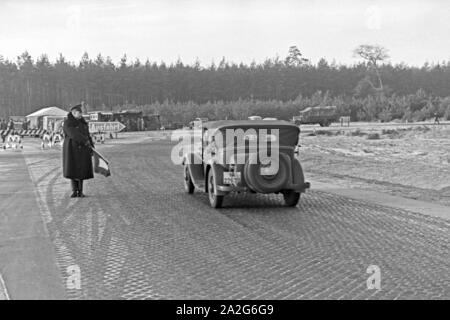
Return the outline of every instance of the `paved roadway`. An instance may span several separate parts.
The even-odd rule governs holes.
[[[181,168],[170,163],[171,144],[167,141],[150,141],[132,144],[103,145],[97,148],[111,160],[113,175],[107,179],[101,176],[86,182],[87,199],[70,199],[69,182],[61,177],[61,156],[59,150],[40,151],[36,140],[26,139],[24,152],[5,151],[0,154],[1,177],[9,169],[11,181],[21,181],[17,186],[23,184],[24,192],[0,187],[0,208],[3,212],[0,227],[18,215],[22,215],[22,221],[35,221],[35,226],[26,229],[28,250],[10,250],[10,257],[5,259],[1,251],[13,247],[16,241],[13,234],[0,238],[0,269],[11,299],[27,296],[26,290],[35,292],[34,297],[81,299],[198,299],[413,299],[450,299],[450,224],[448,219],[424,215],[363,200],[354,199],[327,191],[313,189],[303,196],[297,208],[285,208],[279,195],[246,195],[228,196],[221,211],[210,208],[205,194],[188,195],[183,191]],[[381,290],[367,290],[367,267],[377,265],[381,271]],[[68,271],[75,266],[80,268],[80,288],[67,286],[67,280],[74,279]],[[36,279],[31,283],[17,283],[22,279]],[[35,258],[19,259],[24,253]],[[11,170],[23,176],[14,179]],[[33,207],[38,208],[33,214],[28,209]],[[39,238],[42,243],[32,243]],[[41,248],[33,253],[31,248]],[[32,271],[25,263],[33,265]]]

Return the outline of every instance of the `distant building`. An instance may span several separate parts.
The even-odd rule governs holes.
[[[44,122],[44,117],[56,119],[63,119],[67,116],[68,112],[64,110],[57,107],[47,107],[36,111],[26,116],[26,119],[29,120],[29,129],[44,129],[44,124],[48,124]]]
[[[144,116],[142,111],[132,110],[125,110],[120,112],[104,111],[93,111],[89,112],[89,121],[108,122],[113,122],[117,121],[125,125],[127,127],[123,131],[134,131],[153,130],[157,130],[161,128],[160,116],[157,114]]]

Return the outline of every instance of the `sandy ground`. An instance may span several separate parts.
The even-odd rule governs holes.
[[[301,152],[300,156],[306,175],[320,181],[336,183],[350,187],[380,191],[409,198],[435,202],[450,206],[450,127],[429,125],[405,128],[395,127],[378,129],[370,128],[363,128],[348,130],[342,132],[336,131],[316,130],[315,135],[308,131],[301,135]],[[368,134],[379,134],[379,139],[368,139]]]

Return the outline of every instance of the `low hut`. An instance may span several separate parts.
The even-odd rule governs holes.
[[[47,107],[36,111],[31,114],[26,116],[27,120],[29,120],[30,121],[29,126],[30,129],[39,128],[37,129],[42,129],[44,125],[44,117],[58,118],[62,118],[62,119],[67,116],[68,111],[66,111],[57,107]]]

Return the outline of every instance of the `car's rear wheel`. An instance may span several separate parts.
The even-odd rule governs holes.
[[[286,206],[293,207],[297,205],[300,199],[300,196],[301,194],[292,190],[290,190],[283,193],[283,194]]]
[[[210,169],[208,173],[208,195],[211,207],[216,208],[220,208],[222,205],[224,195],[216,195],[215,193],[216,183],[216,179],[212,169]]]
[[[190,194],[191,194],[194,192],[195,188],[193,183],[191,177],[189,170],[188,165],[184,165],[184,187],[186,192]]]

